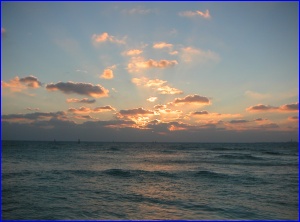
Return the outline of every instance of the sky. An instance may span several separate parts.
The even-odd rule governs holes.
[[[1,115],[2,139],[31,140],[79,140],[85,141],[194,142],[275,142],[298,141],[299,94],[299,22],[299,2],[1,2]]]

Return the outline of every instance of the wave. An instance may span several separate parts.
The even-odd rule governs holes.
[[[257,157],[250,154],[226,154],[218,156],[219,158],[228,159],[235,159],[250,160],[263,160],[265,159],[261,157]]]

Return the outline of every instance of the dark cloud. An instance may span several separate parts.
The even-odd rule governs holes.
[[[260,104],[253,106],[250,107],[245,110],[250,111],[270,111],[289,112],[298,111],[299,109],[299,103],[293,103],[291,104],[286,104],[279,107],[275,107],[273,106]]]
[[[231,120],[230,123],[233,124],[247,123],[250,121],[247,120],[239,119],[237,120]]]
[[[176,98],[173,103],[174,104],[196,104],[194,103],[199,104],[209,104],[210,102],[210,100],[206,97],[198,95],[189,95],[183,98]]]
[[[97,107],[93,109],[92,109],[88,107],[73,108],[69,108],[68,111],[69,112],[81,114],[79,113],[93,113],[109,111],[115,111],[115,108],[111,107],[113,106],[108,105],[106,106],[101,107]]]
[[[122,110],[121,109],[119,113],[123,116],[128,116],[143,115],[154,115],[154,111],[148,110],[146,110],[142,108],[136,108],[134,109]]]
[[[58,112],[39,112],[24,114],[14,114],[2,115],[2,121],[11,121],[23,119],[24,120],[33,120],[49,118],[64,118],[66,114],[65,112],[60,111]]]
[[[279,107],[280,110],[285,111],[298,111],[299,109],[299,104],[298,102],[296,103],[290,104],[286,104]]]
[[[257,105],[246,108],[248,109],[245,110],[250,111],[266,111],[275,110],[279,108],[277,107],[276,107],[268,105],[259,104]]]
[[[33,88],[37,88],[41,86],[42,85],[40,81],[38,81],[37,77],[35,77],[31,75],[30,76],[22,78],[20,78],[19,82],[20,80],[20,82],[25,84],[29,87]]]
[[[59,90],[66,94],[75,93],[82,95],[87,95],[93,97],[107,97],[108,95],[109,90],[106,89],[100,85],[93,85],[89,83],[76,83],[72,82],[68,81],[70,82],[59,82],[55,84],[50,84],[46,85],[46,89],[50,90],[51,91],[55,90]]]
[[[192,115],[205,115],[209,113],[206,111],[195,111],[197,112],[193,112]]]

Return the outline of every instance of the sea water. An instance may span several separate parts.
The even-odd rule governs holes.
[[[195,220],[234,220],[239,219],[298,220],[298,143],[207,143],[127,143],[75,142],[41,142],[19,141],[2,141],[2,219],[87,220],[132,220],[151,219],[168,220],[172,219]]]

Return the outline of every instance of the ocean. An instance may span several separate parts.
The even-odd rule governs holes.
[[[2,141],[2,219],[11,220],[174,220],[298,220],[298,186],[299,182],[298,165],[298,143],[120,143],[88,142],[66,142]]]

